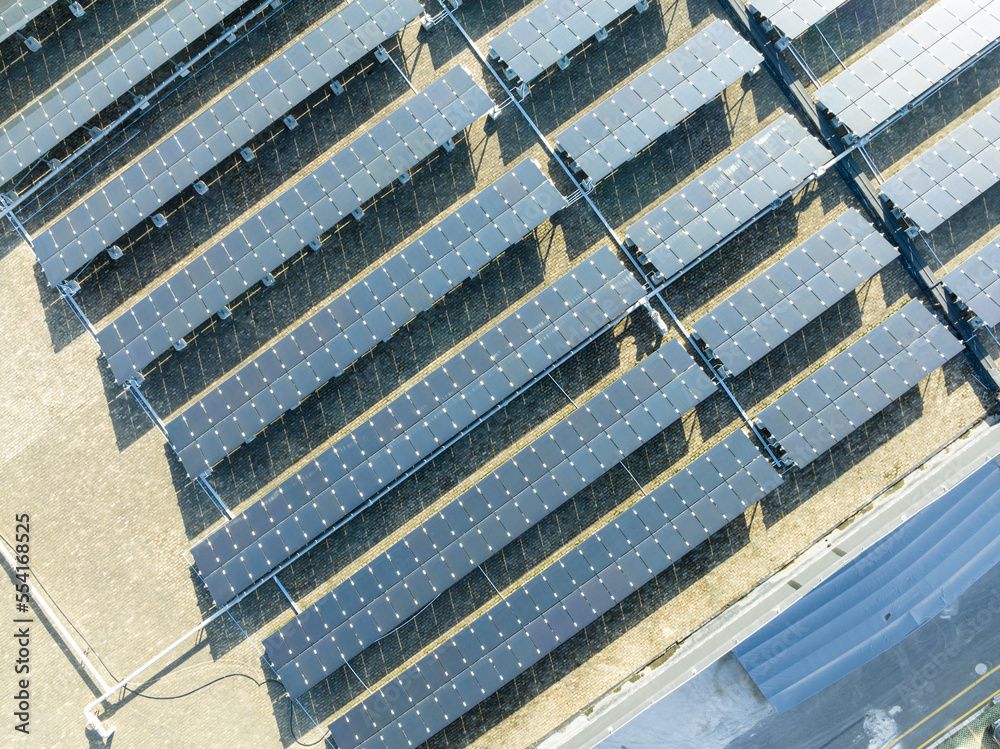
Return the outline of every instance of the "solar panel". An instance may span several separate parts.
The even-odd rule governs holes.
[[[958,304],[968,310],[968,315],[976,326],[994,327],[1000,323],[1000,240],[994,240],[953,271],[945,276],[942,281]]]
[[[451,704],[450,711],[426,724],[431,734],[437,732],[498,689],[502,684],[514,679],[578,631],[591,624],[646,581],[665,570],[690,550],[657,506],[659,487],[529,581],[526,585],[479,617],[434,652],[443,654],[486,621],[512,611],[517,597],[551,576],[556,578],[569,568],[576,570],[573,589],[543,610],[524,614],[516,631],[488,653],[483,654],[448,673],[449,685],[455,690],[467,673],[473,675],[482,688],[478,694],[470,691],[462,704]],[[381,708],[377,697],[369,697],[332,723],[329,730],[346,746],[383,747],[380,742],[392,726],[400,731],[412,713],[424,719],[430,699],[409,685],[421,682],[418,666],[412,666],[387,686],[388,691],[399,691],[411,697],[413,705],[400,715]],[[739,482],[751,487],[747,493],[747,507],[752,506],[780,485],[783,479],[758,452],[743,432],[737,430],[692,463],[683,473],[709,462],[732,467],[732,473],[725,477],[724,487]],[[615,555],[604,554],[607,561],[593,569],[583,558],[593,544],[605,549],[600,539],[608,539],[616,549]],[[697,508],[716,525],[725,521],[711,495],[701,494],[697,500]],[[673,520],[706,536],[692,509],[685,509]],[[486,675],[494,669],[503,679],[490,681]],[[738,456],[756,456],[743,463]],[[525,636],[533,647],[526,647]]]
[[[926,232],[932,231],[953,216],[970,202],[996,184],[1000,170],[1000,152],[995,138],[1000,135],[1000,102],[995,101],[942,139],[880,186],[883,199],[898,217],[904,217],[911,224]]]
[[[344,438],[262,500],[263,509],[272,511],[279,496],[291,503],[290,512],[297,512],[311,504],[323,508],[322,516],[327,527],[342,518],[378,492],[381,487],[371,467],[393,447],[381,444],[373,430],[374,439],[366,451],[363,441],[368,430],[363,427]],[[563,356],[631,307],[642,295],[641,286],[606,246],[571,270],[577,279],[589,275],[597,282],[585,288],[586,295],[574,305],[562,304],[561,313],[547,319],[542,317],[532,337],[517,347],[506,344],[511,354],[527,360],[529,351],[541,349],[539,340],[553,330],[563,331],[556,337],[548,339],[554,361]],[[432,395],[421,420],[405,430],[405,437],[415,448],[407,464],[393,462],[394,475],[400,474],[446,439],[470,424],[477,417],[470,409],[459,423],[443,416],[464,397],[452,384],[453,394],[441,403],[435,403]],[[224,555],[213,540],[228,537],[227,524],[204,542],[215,551],[219,561],[210,558],[210,566],[199,570],[217,601],[229,600],[250,584],[232,585],[223,565],[239,551],[230,544]],[[531,318],[539,303],[531,300],[411,389],[404,397],[411,400],[431,391],[429,383],[440,376],[459,359],[476,357],[475,350],[483,348],[485,340],[499,336],[511,320]],[[492,362],[479,374],[480,382],[491,382],[496,403],[511,395],[542,370],[525,370],[524,378],[512,382],[503,376],[498,377],[500,363]],[[309,538],[301,534],[288,541],[282,533],[287,555],[306,544]],[[585,318],[589,309],[599,325],[568,325],[569,320]],[[593,298],[607,289],[610,293],[603,308],[599,308]],[[253,541],[262,545],[276,530],[267,532]],[[440,582],[451,580],[446,567]],[[598,274],[586,274],[585,268],[600,270]],[[551,364],[547,355],[542,364],[543,368]],[[195,441],[187,450],[200,444]]]
[[[268,276],[269,272],[314,240],[320,233],[351,213],[388,186],[367,176],[366,166],[355,158],[355,173],[338,172],[339,187],[331,191],[319,185],[315,175],[327,165],[350,164],[344,157],[368,144],[381,154],[370,135],[402,111],[421,112],[417,129],[405,134],[394,131],[397,144],[405,146],[408,157],[398,165],[405,171],[424,159],[460,130],[488,112],[494,106],[484,90],[474,83],[468,71],[460,66],[454,68],[409,100],[387,118],[356,139],[331,159],[304,176],[258,213],[211,247],[204,255],[220,246],[226,253],[218,267],[211,267],[211,280],[186,295],[187,302],[166,299],[165,309],[158,309],[162,320],[130,339],[103,330],[98,340],[118,382],[125,382],[183,336],[204,322],[235,296]],[[431,102],[432,97],[442,102],[462,102],[464,114],[435,139],[424,127],[440,112]],[[141,337],[150,345],[133,356],[129,346]],[[189,278],[186,267],[165,283],[166,287]],[[302,196],[311,192],[324,196],[311,206]],[[232,284],[230,293],[225,293],[228,275]],[[363,172],[367,181],[353,179]]]
[[[643,263],[651,263],[667,280],[679,277],[688,267],[714,250],[754,217],[774,207],[775,201],[817,172],[830,158],[830,153],[791,116],[786,114],[742,145],[712,168],[690,182],[656,208],[626,230],[626,244],[636,252]],[[720,214],[736,217],[735,221],[720,219]],[[785,161],[788,155],[796,155],[796,161]]]
[[[605,101],[556,137],[556,148],[571,160],[575,169],[596,183],[669,131],[703,105],[708,103],[745,74],[755,69],[763,58],[724,21],[719,20],[614,93]],[[692,56],[696,64],[690,65]]]
[[[929,91],[971,59],[994,46],[1000,37],[1000,2],[990,0],[980,3],[970,3],[965,0],[941,0],[815,92],[815,97],[831,120],[846,127],[856,138],[867,135],[903,108]]]
[[[611,462],[601,463],[594,457],[593,442],[605,439],[614,423],[626,423],[653,410],[654,401],[667,402],[670,407],[664,421],[655,423],[655,433],[659,433],[715,390],[714,384],[692,360],[677,341],[671,341],[621,378],[616,385],[630,390],[648,382],[648,389],[628,413],[600,407],[613,398],[614,384],[576,410],[522,451],[523,455],[534,455],[537,447],[550,438],[561,444],[559,435],[574,436],[572,446],[567,446],[555,465],[544,468],[540,462],[532,480],[526,478],[518,466],[528,461],[516,457],[499,467],[488,477],[465,492],[441,512],[395,545],[370,565],[406,558],[414,570],[428,561],[414,553],[418,545],[409,543],[410,538],[435,537],[434,527],[442,525],[442,518],[451,515],[462,520],[461,529],[450,523],[455,535],[444,538],[435,551],[435,558],[442,559],[453,574],[452,581],[460,578],[475,566],[479,565],[627,456],[627,452],[616,451]],[[354,637],[338,638],[337,628],[364,614],[365,606],[359,600],[353,610],[340,609],[335,620],[326,622],[329,632],[326,636],[345,660],[349,660],[370,644]],[[551,482],[560,469],[581,464],[587,459],[593,460],[597,468],[590,478],[581,481],[579,474],[572,490],[559,493],[544,505],[540,488],[542,484]],[[442,592],[452,582],[445,578],[442,586],[424,585],[422,596],[413,595],[416,577],[427,574],[421,568],[415,575],[383,588],[382,596],[389,598],[406,588],[410,594],[404,616],[409,616]],[[265,640],[265,647],[280,676],[288,669],[297,669],[297,654],[289,646],[282,628]],[[486,486],[500,481],[508,492],[490,512],[473,524],[462,504],[483,494]],[[494,537],[490,532],[506,513],[527,510],[526,521],[511,522],[512,532]],[[556,593],[540,577],[528,591],[537,604],[540,595],[547,599]],[[666,399],[666,388],[678,382],[684,392],[671,403]],[[316,683],[293,676],[285,680],[291,690]],[[575,428],[588,423],[586,440],[578,435]],[[347,580],[337,588],[350,588],[353,581]],[[338,596],[336,590],[326,597],[332,600]],[[449,554],[459,562],[457,567],[449,559]],[[318,605],[308,610],[317,616]],[[516,611],[518,618],[523,618],[525,611]],[[603,412],[611,418],[610,423],[602,417]],[[303,647],[317,647],[312,641]],[[290,691],[294,698],[301,692]]]
[[[792,39],[796,38],[821,21],[841,6],[847,0],[755,0],[748,7],[753,15],[760,21],[766,20],[765,30],[775,27],[784,36]]]
[[[2,41],[26,26],[32,20],[50,6],[55,4],[56,0],[7,0],[0,10],[0,41]]]
[[[301,40],[286,46],[198,114],[189,118],[180,128],[137,159],[88,198],[82,201],[35,239],[33,249],[51,285],[63,281],[143,220],[306,98],[312,92],[321,88],[368,52],[391,37],[424,12],[418,0],[359,0],[327,18]],[[373,28],[371,44],[358,42],[360,28]],[[266,114],[248,118],[249,110],[256,106]],[[382,174],[380,184],[391,182],[398,174]],[[307,204],[317,204],[324,194],[320,191]],[[299,190],[313,186],[317,183],[307,181]],[[351,26],[352,17],[365,26]],[[389,161],[378,163],[388,169]]]
[[[38,98],[5,123],[0,131],[0,183],[5,183],[68,136],[239,7],[243,4],[238,0],[173,0],[143,18],[101,50],[84,62]]]
[[[896,257],[895,249],[853,208],[811,236],[804,243],[752,280],[693,325],[694,332],[715,366],[728,376],[738,375],[804,327],[815,317],[809,313],[821,312],[838,302]],[[779,318],[774,309],[779,302],[794,295],[801,301],[798,291],[805,289],[815,294],[820,304],[806,308],[806,312]]]
[[[518,79],[528,84],[556,63],[563,69],[569,65],[568,55],[592,37],[602,40],[606,35],[605,27],[633,7],[642,12],[648,7],[648,0],[616,0],[610,3],[603,0],[547,0],[492,40],[488,49],[490,58],[502,60],[508,67],[504,70],[508,80]]]
[[[446,219],[410,243],[398,256],[410,258],[424,247],[441,246],[436,261],[419,273],[405,263],[387,264],[370,273],[338,299],[317,312],[253,362],[257,366],[273,352],[280,361],[274,376],[260,382],[257,388],[227,388],[230,398],[221,397],[227,382],[235,384],[239,374],[233,374],[215,390],[170,421],[166,427],[173,447],[185,458],[184,449],[210,432],[224,432],[229,424],[238,429],[237,410],[266,388],[276,396],[281,413],[293,408],[332,377],[340,374],[375,346],[438,301],[450,288],[479,273],[483,266],[568,204],[535,162],[525,159],[500,180],[514,180],[524,196],[514,207],[501,199],[496,205],[498,213],[489,218],[481,212],[484,224],[467,225],[459,217],[497,194],[497,181],[479,193]],[[451,275],[436,294],[418,299],[414,308],[408,301],[407,284],[415,280],[423,284],[432,270],[443,273],[446,268]],[[488,227],[495,227],[503,221],[511,233],[487,251],[479,239]],[[189,413],[202,409],[211,398],[215,404],[201,430],[186,429]],[[389,421],[378,434],[386,444],[398,435]],[[204,470],[204,461],[195,453],[193,466],[184,465],[193,477]],[[334,322],[324,338],[316,333],[321,320]],[[526,225],[524,207],[530,203],[539,207]],[[224,452],[228,453],[257,434],[240,432],[241,440]],[[332,366],[321,372],[315,362],[332,360]],[[463,388],[475,378],[466,366]],[[452,240],[445,239],[446,231],[452,234]],[[345,308],[337,302],[347,299]],[[346,308],[346,315],[337,312]]]
[[[777,443],[788,461],[800,468],[809,464],[958,353],[963,347],[920,301],[914,300],[833,359],[830,363],[799,384],[761,412],[757,419],[758,426]]]

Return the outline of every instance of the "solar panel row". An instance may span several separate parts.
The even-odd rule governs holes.
[[[289,45],[135,161],[34,239],[34,252],[50,284],[60,283],[210,170],[270,126],[291,109],[423,13],[419,0],[358,0],[339,11],[302,39]]]
[[[707,349],[714,366],[721,366],[726,376],[736,376],[747,369],[878,272],[899,255],[894,247],[855,211],[851,209],[815,234],[696,322],[693,327],[696,338]]]
[[[145,17],[66,76],[33,103],[23,108],[0,128],[0,185],[5,183],[80,127],[223,19],[242,5],[242,0],[172,0]]]
[[[817,91],[814,95],[831,120],[841,123],[856,137],[865,136],[977,55],[994,46],[1000,38],[1000,0],[941,0]]]
[[[758,17],[759,21],[763,19],[780,31],[782,35],[792,39],[796,38],[828,16],[846,2],[846,0],[754,0],[748,7],[751,13]]]
[[[8,0],[0,10],[0,41],[4,40],[21,29],[46,9],[55,4],[56,0]]]
[[[882,197],[899,218],[903,216],[925,232],[930,232],[952,217],[960,210],[995,185],[1000,178],[1000,101],[994,101],[983,110],[950,133],[880,186]]]
[[[1000,240],[994,240],[988,244],[975,255],[943,278],[942,282],[955,297],[972,311],[979,319],[976,323],[995,328],[1000,322]]]
[[[817,172],[830,158],[830,153],[791,116],[786,114],[721,160],[718,164],[690,182],[626,230],[626,244],[638,252],[642,263],[651,263],[667,280],[676,277],[760,213],[771,208],[779,198]]]
[[[564,69],[569,63],[567,55],[592,37],[606,35],[603,28],[634,7],[638,7],[641,12],[646,9],[649,0],[547,0],[490,42],[488,52],[491,59],[500,59],[508,65],[504,75],[510,80],[517,78],[528,84],[557,62]]]
[[[741,431],[734,432],[667,482],[603,527],[400,675],[329,725],[337,749],[390,749],[421,744],[586,627],[766,496],[783,482],[781,477]]]
[[[124,383],[172,345],[183,345],[184,337],[313,241],[344,217],[360,210],[361,206],[494,106],[486,92],[474,82],[468,71],[458,65],[297,182],[247,220],[229,232],[181,270],[98,333],[97,339],[117,381]]]
[[[962,350],[962,345],[928,310],[919,300],[913,300],[808,378],[781,397],[758,416],[757,423],[768,438],[778,444],[786,459],[800,468],[805,467]]]
[[[351,366],[355,361],[443,297],[451,289],[477,274],[487,263],[568,204],[535,163],[527,159],[396,255],[302,324],[166,425],[167,433],[189,476],[199,475],[254,436],[285,411],[296,408],[304,398]]]
[[[443,510],[264,641],[265,648],[290,696],[296,698],[433,600],[454,583],[503,548],[677,420],[717,388],[675,339],[660,349],[463,494]]]
[[[662,59],[565,130],[556,137],[556,148],[572,160],[574,169],[582,172],[595,184],[660,137],[671,130],[700,107],[712,100],[747,73],[759,66],[764,58],[738,35],[727,22],[718,20]]]
[[[369,421],[322,453],[268,495],[191,550],[198,569],[218,604],[230,600],[338,521],[351,513],[404,473],[561,358],[623,314],[643,296],[642,287],[606,246],[580,264],[386,407],[372,415]]]

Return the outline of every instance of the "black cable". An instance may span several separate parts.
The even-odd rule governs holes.
[[[251,680],[259,687],[269,683],[282,684],[278,679],[265,679],[261,681],[248,674],[240,672],[234,672],[214,679],[187,692],[177,695],[161,696],[147,695],[140,691],[132,689],[127,686],[123,686],[123,689],[137,696],[153,700],[173,700],[183,698],[191,695],[205,688],[225,679],[233,677],[243,677]]]
[[[269,683],[282,684],[280,680],[266,678],[260,681],[248,674],[240,672],[235,672],[214,679],[187,692],[178,695],[160,696],[148,695],[126,686],[122,688],[139,697],[154,700],[162,700],[166,701],[180,699],[189,696],[222,680],[233,677],[243,677],[251,680],[259,687]],[[307,747],[314,746],[325,741],[325,736],[307,745],[300,741],[295,732],[293,715],[295,702],[289,698],[289,722],[290,732],[296,744]]]
[[[93,648],[87,639],[60,607],[57,602],[34,572],[29,567],[29,572],[34,583],[38,585],[49,598],[52,603],[72,629],[76,632],[86,645],[89,652],[93,654],[109,674],[114,682],[120,681],[114,675],[110,669],[103,661],[100,656]],[[16,555],[16,551],[6,538],[0,535],[0,540],[10,548],[11,552]]]
[[[318,740],[309,744],[302,743],[295,734],[293,716],[295,701],[290,698],[289,701],[290,708],[289,715],[289,725],[291,734],[296,744],[307,747],[315,746],[325,741],[327,737],[324,735]]]
[[[166,701],[180,699],[191,695],[220,681],[233,677],[242,677],[250,679],[259,687],[269,683],[282,684],[281,680],[266,678],[260,681],[248,674],[240,672],[235,672],[214,679],[191,690],[182,694],[158,696],[145,694],[126,685],[121,688],[136,696],[151,700]],[[31,575],[34,583],[40,587],[66,621],[87,645],[89,652],[93,654],[107,671],[114,682],[120,681],[107,666],[83,635],[61,608],[36,575],[32,571]],[[317,745],[325,740],[325,735],[317,741],[309,744],[302,743],[295,734],[293,715],[295,702],[289,698],[289,724],[292,737],[297,745],[308,747]],[[0,540],[16,554],[16,550],[2,534]]]

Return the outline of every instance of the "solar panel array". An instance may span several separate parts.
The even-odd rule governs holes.
[[[8,0],[0,11],[0,41],[4,40],[21,29],[37,16],[50,6],[55,4],[56,0]]]
[[[167,433],[189,476],[197,476],[254,436],[284,412],[297,407],[302,399],[351,366],[354,362],[468,278],[475,276],[485,265],[568,204],[535,162],[526,159],[418,239],[294,330],[166,425]]]
[[[569,62],[566,56],[591,38],[603,31],[606,26],[634,7],[644,10],[648,0],[547,0],[490,42],[489,57],[503,61],[509,66],[505,73],[508,79],[518,78],[525,83],[529,83],[555,64],[565,67]]]
[[[832,119],[836,119],[857,136],[864,136],[1000,39],[1000,0],[941,0],[817,91],[815,97]]]
[[[994,327],[1000,324],[1000,240],[994,240],[988,244],[975,255],[943,278],[942,283],[988,327]]]
[[[717,388],[675,339],[660,349],[456,499],[451,504],[264,641],[265,648],[290,696],[296,698],[433,600],[454,583],[503,548],[677,420]]]
[[[995,101],[926,151],[880,186],[883,199],[899,214],[904,214],[908,220],[925,232],[932,231],[997,183],[1000,178],[1000,101]]]
[[[847,0],[755,0],[748,5],[751,12],[767,20],[785,36],[792,39],[796,38],[821,21],[844,4]]]
[[[714,365],[721,366],[727,377],[740,374],[870,278],[898,256],[894,247],[854,210],[850,210],[826,226],[696,322],[693,327],[695,334],[708,350]]]
[[[716,165],[692,181],[626,230],[626,243],[638,253],[642,263],[651,263],[667,279],[677,276],[764,210],[773,206],[777,200],[817,171],[831,158],[830,153],[791,116],[786,114],[728,155]]]
[[[819,370],[781,397],[758,416],[758,425],[779,445],[786,458],[800,468],[805,467],[962,350],[962,345],[927,309],[919,300],[913,300]]]
[[[242,5],[242,0],[173,0],[149,14],[65,77],[33,103],[22,109],[0,129],[0,185],[5,183],[76,130],[231,13]]]
[[[738,35],[727,22],[718,20],[662,59],[565,130],[556,137],[556,148],[572,160],[575,170],[584,172],[594,183],[598,182],[718,95],[762,62],[762,56]]]
[[[290,696],[298,697],[423,607],[715,392],[716,386],[676,341],[672,340],[263,642]],[[780,486],[783,479],[739,429],[329,726],[337,748],[417,746],[511,681]],[[199,573],[217,604],[226,604],[411,471],[436,450],[628,310],[645,295],[641,285],[606,246],[532,299],[191,550]],[[172,420],[166,430],[189,476],[201,475],[548,219],[568,203],[535,162],[526,159]],[[117,382],[125,382],[259,281],[349,214],[362,217],[361,206],[495,106],[462,66],[448,72],[219,240],[97,335]],[[424,12],[418,0],[356,0],[227,92],[49,227],[33,248],[51,285],[61,282],[304,99]],[[963,348],[920,302],[914,301],[761,413],[757,424],[791,462],[803,468]],[[826,164],[831,153],[786,114],[627,229],[626,243],[668,280],[677,277]],[[697,322],[694,331],[729,376],[743,371],[896,258],[894,249],[852,208]],[[716,21],[561,133],[555,144],[593,183],[601,180],[761,63],[763,57],[724,21]],[[173,0],[111,44],[0,130],[0,185],[12,178],[233,10],[238,0]],[[817,93],[820,102],[856,134],[868,132],[1000,37],[1000,0],[941,0],[937,5]],[[999,126],[987,109],[882,187],[898,208],[905,196],[918,221],[944,220],[997,180]],[[634,6],[645,11],[646,0],[548,0],[491,42],[490,56],[506,61],[508,79],[534,80]],[[1000,239],[944,279],[952,291],[1000,321]],[[763,0],[764,12],[779,28],[805,31],[844,0]]]
[[[290,110],[423,13],[419,0],[357,0],[344,8],[298,42],[294,42],[138,159],[34,239],[33,248],[50,284],[62,282],[110,245]]]
[[[624,313],[643,296],[642,287],[606,246],[580,264],[386,407],[374,414],[370,420],[323,452],[290,479],[192,549],[194,560],[214,599],[222,605],[379,492],[383,488],[547,368]]]
[[[360,207],[494,106],[486,92],[474,82],[467,70],[460,66],[452,69],[282,193],[251,218],[235,228],[99,333],[97,339],[117,381],[124,383],[172,345],[181,343],[184,337],[315,239],[346,216],[360,211]]]
[[[393,680],[329,725],[337,749],[394,749],[401,746],[417,746],[508,683],[670,566],[780,485],[782,478],[742,432],[737,430],[667,482],[613,520]]]

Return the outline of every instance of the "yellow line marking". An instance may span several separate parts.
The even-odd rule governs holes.
[[[929,715],[895,739],[891,744],[887,744],[884,749],[890,749],[895,746],[907,736],[943,710],[949,705],[978,684],[1000,669],[1000,666],[995,666],[988,671]],[[924,742],[916,749],[922,749],[936,739],[949,728],[970,715],[995,697],[1000,693],[999,689],[974,707],[958,717]]]
[[[951,723],[921,745],[916,749],[922,749],[935,740],[949,729],[949,727],[963,720],[999,694],[1000,690],[998,690],[987,697],[964,714],[955,719]],[[972,733],[971,728],[966,728]],[[980,747],[982,746],[980,740]]]
[[[1000,664],[985,674],[949,700],[898,737],[883,749],[890,749],[897,744],[910,733],[943,710],[969,691],[1000,669]],[[928,741],[917,748],[921,749],[944,731],[941,731]],[[966,716],[963,716],[957,720],[960,720]]]

